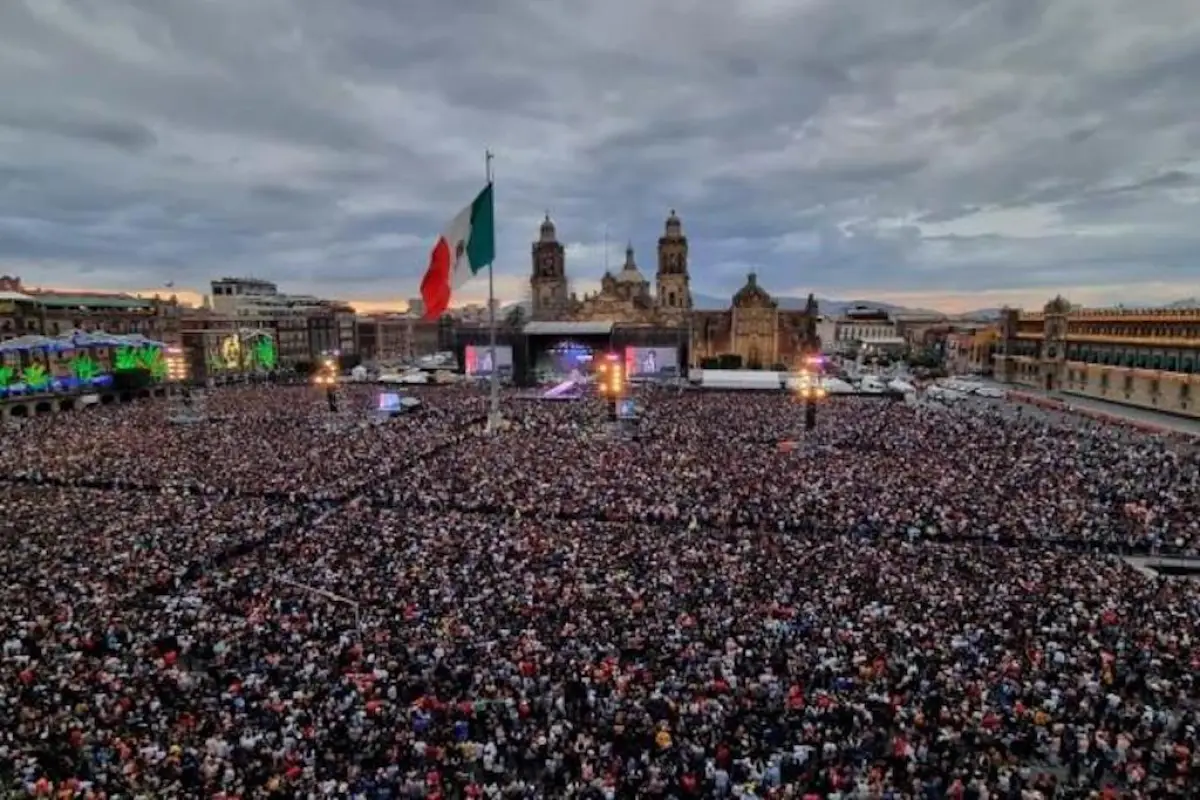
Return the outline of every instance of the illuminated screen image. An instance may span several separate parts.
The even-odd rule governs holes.
[[[402,407],[400,394],[394,393],[381,393],[378,397],[378,403],[377,410],[390,413],[397,413],[401,411]]]
[[[617,415],[618,419],[636,419],[638,416],[638,409],[635,401],[631,398],[624,398],[618,401],[617,410]]]
[[[278,364],[278,354],[274,340],[270,335],[259,332],[248,334],[241,333],[228,335],[222,338],[217,346],[216,351],[210,359],[209,367],[213,369],[234,371],[255,370],[274,370]]]
[[[512,375],[513,369],[513,350],[511,346],[496,345],[495,350],[496,365],[492,365],[492,354],[490,346],[476,346],[472,345],[465,348],[465,371],[468,376],[490,376],[494,369],[500,377],[508,377]]]
[[[673,378],[679,375],[678,353],[677,349],[672,347],[628,347],[625,352],[626,375],[630,378]]]
[[[591,348],[581,343],[569,340],[564,340],[554,344],[540,355],[537,362],[537,371],[544,379],[552,381],[563,379],[574,374],[586,374],[591,372],[593,367],[594,353]]]

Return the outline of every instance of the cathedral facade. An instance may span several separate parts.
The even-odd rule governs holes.
[[[688,241],[679,218],[673,209],[667,218],[657,246],[657,262],[653,288],[636,263],[632,246],[627,247],[623,265],[615,275],[610,270],[602,276],[600,290],[580,297],[568,290],[564,245],[558,241],[555,225],[547,215],[540,228],[538,239],[532,244],[531,313],[533,320],[548,321],[609,322],[625,326],[649,326],[690,331],[689,364],[698,367],[702,361],[733,355],[746,367],[794,366],[808,353],[820,352],[815,336],[817,308],[811,294],[804,310],[780,310],[776,301],[759,285],[753,272],[725,310],[694,310],[690,286]]]
[[[623,266],[618,273],[606,272],[602,277],[600,290],[581,297],[569,292],[565,261],[565,247],[557,240],[556,229],[548,214],[541,226],[538,240],[532,244],[531,307],[533,320],[572,321],[608,321],[613,323],[676,326],[684,324],[692,304],[688,266],[688,243],[679,219],[672,210],[658,244],[658,261],[653,290],[635,262],[632,246],[627,247]]]

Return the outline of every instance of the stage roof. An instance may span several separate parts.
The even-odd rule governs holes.
[[[526,324],[523,329],[523,333],[527,335],[581,336],[611,335],[614,326],[612,322],[566,322],[534,321]]]

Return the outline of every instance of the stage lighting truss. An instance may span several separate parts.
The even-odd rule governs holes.
[[[796,392],[798,397],[807,401],[823,399],[826,395],[826,390],[821,384],[820,375],[804,368],[797,375]]]
[[[325,387],[333,387],[337,385],[338,381],[338,367],[336,359],[329,357],[325,357],[318,364],[312,380],[314,385]]]
[[[625,368],[619,356],[615,354],[608,354],[599,364],[597,368],[599,389],[602,395],[615,399],[624,395],[627,387]]]

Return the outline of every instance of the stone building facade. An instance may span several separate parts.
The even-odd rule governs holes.
[[[1001,317],[995,355],[995,377],[1010,384],[1068,395],[1079,395],[1192,417],[1200,417],[1200,308],[1074,308],[1063,297],[1056,297],[1035,313],[1006,308]]]
[[[565,245],[559,241],[555,224],[547,215],[531,248],[531,314],[534,321],[577,322],[609,322],[624,326],[639,326],[675,329],[683,342],[690,338],[690,364],[694,366],[707,359],[736,354],[746,367],[792,366],[803,354],[815,348],[817,306],[810,296],[806,309],[782,310],[752,272],[724,310],[699,310],[694,308],[689,267],[690,247],[679,216],[672,210],[666,219],[657,246],[656,270],[652,282],[639,269],[632,246],[627,247],[620,271],[603,274],[599,291],[580,297],[569,290]]]

